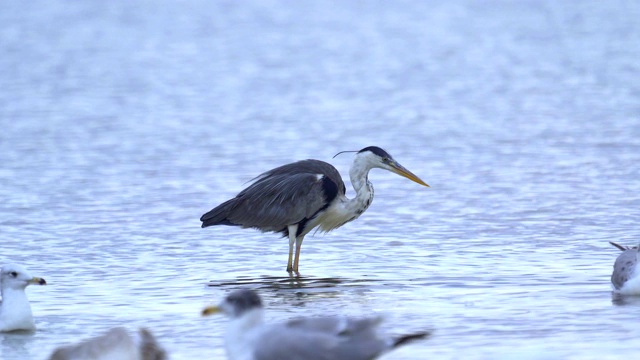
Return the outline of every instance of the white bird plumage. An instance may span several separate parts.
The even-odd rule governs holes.
[[[23,330],[31,331],[36,329],[30,304],[25,291],[27,286],[31,284],[45,285],[46,281],[44,279],[31,276],[24,267],[14,264],[6,264],[0,270],[0,291],[2,298],[0,305],[0,332],[5,332]]]

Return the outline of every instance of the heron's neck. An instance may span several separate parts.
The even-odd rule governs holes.
[[[349,205],[350,208],[359,215],[367,209],[373,200],[374,190],[372,185],[368,180],[368,174],[372,167],[365,161],[360,161],[356,160],[352,166],[349,173],[351,182],[353,187],[356,192],[356,197],[350,200]]]

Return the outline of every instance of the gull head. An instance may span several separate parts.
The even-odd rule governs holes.
[[[0,268],[0,292],[2,295],[2,302],[0,302],[0,332],[6,332],[20,330],[35,330],[35,325],[33,319],[30,305],[25,292],[25,288],[31,284],[45,285],[46,281],[44,279],[31,276],[23,267],[13,264],[8,264]]]
[[[206,316],[218,313],[222,313],[232,318],[237,318],[242,316],[252,310],[262,309],[262,302],[258,294],[252,290],[245,289],[241,290],[237,290],[230,293],[219,305],[207,307],[202,311],[202,315]]]
[[[0,271],[0,281],[2,290],[8,289],[21,290],[25,289],[30,284],[46,285],[46,281],[42,278],[31,276],[27,271],[27,270],[20,266],[15,264],[7,264],[2,267]]]

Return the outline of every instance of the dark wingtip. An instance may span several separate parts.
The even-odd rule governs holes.
[[[624,247],[618,244],[611,241],[609,241],[610,244],[622,251],[627,250]]]
[[[39,285],[46,285],[47,283],[45,279],[41,278],[40,278],[38,282]]]
[[[210,219],[200,220],[202,221],[201,228],[218,225],[239,226],[240,226],[240,224],[236,224],[225,218],[219,221],[217,221],[214,219]]]
[[[408,343],[417,340],[425,339],[431,336],[431,332],[420,332],[422,333],[418,333],[407,335],[402,336],[394,340],[393,347],[397,347]]]
[[[639,253],[640,251],[640,247],[632,246],[624,246],[611,241],[609,241],[610,244],[622,251],[630,250],[634,249],[638,249]]]
[[[214,225],[210,220],[211,219],[207,219],[201,218],[200,221],[202,222],[201,227],[202,228],[203,228]]]
[[[211,215],[210,217],[211,211],[204,214],[200,217],[200,221],[202,222],[201,227],[204,228],[213,225],[211,221]]]

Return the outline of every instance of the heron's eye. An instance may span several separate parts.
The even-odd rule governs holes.
[[[15,278],[15,276],[16,278],[18,274],[16,273],[18,272],[13,271],[9,273],[11,274],[10,275]]]
[[[391,160],[387,157],[383,157],[382,160],[384,163],[387,163]]]

